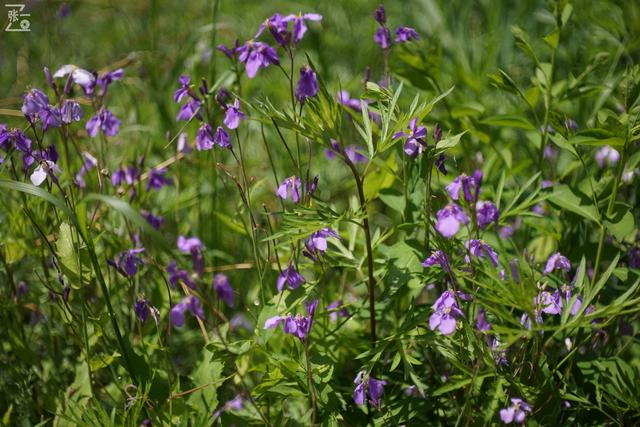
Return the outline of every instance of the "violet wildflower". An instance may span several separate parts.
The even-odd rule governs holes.
[[[234,291],[229,280],[227,276],[221,273],[217,273],[214,277],[212,286],[218,297],[224,301],[226,305],[230,307],[234,307],[235,303],[235,296]]]
[[[229,59],[233,59],[236,54],[239,47],[239,43],[237,39],[236,39],[233,46],[231,47],[227,47],[227,46],[223,44],[219,44],[216,48],[221,52],[225,54]]]
[[[481,258],[488,257],[494,266],[498,266],[498,256],[496,252],[485,242],[482,240],[472,239],[465,242],[465,246],[469,251],[471,255]]]
[[[596,154],[595,159],[598,164],[601,168],[607,166],[613,166],[619,162],[620,158],[620,153],[615,149],[609,146],[605,146],[600,148]]]
[[[386,16],[385,9],[383,4],[380,4],[376,9],[373,14],[373,16],[376,22],[378,22],[383,27],[386,23]]]
[[[197,99],[190,97],[180,108],[176,117],[176,121],[187,121],[191,120],[194,116],[196,117],[200,117],[201,102]]]
[[[174,93],[173,98],[176,103],[179,103],[184,97],[189,96],[190,84],[190,77],[186,75],[181,75],[178,80],[180,86]]]
[[[388,383],[386,381],[377,379],[366,375],[364,371],[360,371],[354,380],[354,384],[356,384],[353,394],[354,403],[359,406],[364,405],[366,396],[368,393],[369,400],[374,407],[379,408],[381,404],[381,399],[384,391],[383,387]]]
[[[293,35],[294,43],[298,44],[303,37],[307,30],[307,25],[306,27],[305,21],[309,21],[320,22],[323,18],[320,14],[314,13],[309,13],[301,14],[296,15],[290,15],[286,18],[293,21]]]
[[[94,116],[87,121],[86,126],[86,131],[90,137],[95,137],[100,129],[107,137],[112,137],[118,134],[121,122],[106,108],[102,107]]]
[[[161,227],[164,222],[164,220],[162,217],[154,215],[150,212],[143,210],[142,212],[141,210],[141,215],[153,228],[157,230]]]
[[[434,311],[429,320],[429,326],[432,331],[438,328],[443,335],[450,335],[455,332],[457,322],[457,318],[465,316],[460,309],[457,302],[454,291],[446,290],[441,294],[432,307]]]
[[[547,314],[551,314],[556,315],[562,313],[563,304],[560,292],[556,290],[553,293],[548,291],[543,291],[538,295],[534,299],[534,307],[539,310]]]
[[[291,32],[288,30],[288,26],[290,19],[278,13],[275,13],[261,24],[254,38],[258,38],[267,27],[275,40],[280,46],[284,47],[288,46],[291,40],[292,36]]]
[[[167,170],[166,168],[161,168],[159,169],[153,168],[149,170],[147,183],[146,190],[149,191],[152,187],[154,190],[158,190],[164,186],[173,186],[173,181],[166,176]]]
[[[436,159],[435,161],[435,165],[439,172],[445,176],[449,175],[448,174],[445,163],[446,158],[444,154],[440,154]]]
[[[38,114],[41,120],[42,124],[43,132],[50,128],[55,128],[60,127],[62,122],[62,118],[60,110],[56,107],[48,105],[41,109]]]
[[[378,27],[374,35],[374,42],[379,45],[383,49],[388,49],[391,44],[391,35],[389,29],[385,27]]]
[[[307,65],[303,65],[300,70],[300,78],[296,87],[295,92],[295,96],[300,103],[304,103],[305,99],[308,98],[315,97],[318,92],[318,83],[316,74],[314,70]]]
[[[224,87],[221,87],[217,92],[215,98],[216,102],[221,106],[224,108],[227,104],[227,100],[228,101],[232,98],[232,94]]]
[[[452,203],[437,211],[437,222],[435,228],[444,238],[451,238],[458,232],[461,223],[464,224],[468,224],[468,220],[467,216],[460,206],[454,203]]]
[[[248,78],[251,79],[255,76],[260,68],[264,68],[272,64],[277,66],[280,62],[276,50],[272,47],[265,43],[250,40],[236,50],[239,55],[239,60],[245,64],[245,66]]]
[[[49,100],[46,94],[45,94],[37,88],[33,88],[25,94],[23,98],[23,105],[21,109],[22,113],[31,121],[33,121],[36,115],[43,109],[49,107]]]
[[[276,195],[283,200],[290,199],[296,204],[300,202],[301,198],[302,184],[301,179],[295,176],[291,176],[283,180],[282,182],[276,191]]]
[[[357,145],[353,144],[348,146],[344,148],[344,153],[342,153],[341,148],[339,144],[335,139],[331,139],[331,145],[332,149],[325,149],[325,154],[327,158],[332,160],[336,158],[336,153],[342,154],[354,164],[361,163],[365,163],[368,161],[368,157],[362,153],[365,149]]]
[[[169,282],[171,286],[175,288],[179,283],[183,283],[189,287],[195,290],[196,285],[191,279],[191,278],[186,270],[181,270],[177,268],[177,264],[175,260],[172,260],[166,269],[169,274]]]
[[[515,283],[519,283],[520,281],[518,270],[518,259],[514,259],[509,262],[509,264],[510,268],[512,277]]]
[[[284,291],[285,285],[292,289],[298,288],[301,284],[305,283],[305,278],[298,272],[293,264],[290,264],[287,268],[283,269],[277,280],[277,290],[280,292]]]
[[[152,316],[157,326],[159,325],[160,315],[159,310],[153,306],[142,296],[138,296],[134,305],[134,311],[137,317],[141,323],[145,323],[150,314]]]
[[[214,134],[213,138],[213,142],[217,145],[222,148],[231,148],[230,136],[229,135],[221,126],[218,126]]]
[[[532,411],[532,407],[526,402],[519,398],[511,398],[511,406],[500,410],[500,417],[503,423],[508,424],[515,421],[517,423],[522,424],[525,422],[527,414]]]
[[[226,110],[224,122],[225,126],[229,129],[236,129],[239,125],[241,119],[246,119],[246,115],[240,110],[239,100],[236,98],[233,105],[227,105]]]
[[[214,420],[216,419],[224,412],[232,410],[239,410],[243,408],[245,400],[242,395],[238,394],[233,399],[228,401],[218,409],[214,412],[213,416]]]
[[[396,132],[393,136],[394,139],[406,137],[407,139],[404,145],[404,151],[409,157],[414,158],[426,149],[427,144],[425,139],[427,135],[427,129],[423,126],[418,126],[418,118],[413,118],[408,125],[408,131],[402,131]]]
[[[38,186],[42,184],[46,180],[47,176],[54,180],[56,179],[54,173],[55,172],[60,173],[60,168],[53,161],[47,160],[41,160],[39,164],[33,172],[30,177],[30,179],[33,185]]]
[[[568,308],[573,292],[573,287],[567,284],[563,284],[560,289],[561,294],[564,296],[564,306]],[[570,315],[575,316],[578,312],[582,305],[582,295],[579,293],[574,302],[571,306],[570,311]]]
[[[193,295],[187,295],[182,301],[171,308],[170,313],[170,319],[174,326],[179,327],[183,326],[185,322],[185,311],[189,311],[194,316],[202,320],[203,320],[205,316],[200,303],[199,299]]]
[[[202,254],[205,248],[201,241],[196,237],[191,237],[187,238],[181,235],[180,235],[177,241],[177,245],[178,249],[181,253],[190,253],[192,256],[192,261],[194,266],[194,270],[199,274],[202,274],[204,267],[203,262],[204,262]]]
[[[142,259],[139,255],[146,250],[143,248],[136,248],[121,252],[120,252],[118,256],[115,261],[110,261],[109,264],[116,268],[120,273],[128,277],[132,277],[136,275],[138,271],[139,266],[145,265]]]
[[[556,252],[549,257],[547,261],[544,269],[543,274],[546,275],[550,274],[554,270],[560,269],[564,270],[568,272],[571,271],[571,264],[569,260],[558,252]]]
[[[84,178],[84,176],[88,171],[97,166],[97,159],[90,154],[86,152],[82,153],[84,161],[83,165],[80,170],[75,177],[75,183],[81,188],[85,188],[86,184]]]
[[[183,153],[187,154],[191,152],[192,150],[191,146],[189,145],[188,138],[187,134],[185,132],[181,132],[177,139],[177,152],[179,153]]]
[[[551,145],[546,145],[543,151],[543,157],[546,159],[554,159],[558,156],[559,152],[557,148],[555,146]]]
[[[482,230],[492,223],[497,224],[499,217],[499,211],[493,202],[489,201],[479,201],[476,205],[477,221],[478,225]]]
[[[464,197],[466,201],[474,201],[474,195],[471,190],[475,190],[479,186],[473,176],[469,176],[465,174],[462,174],[457,177],[450,184],[446,186],[446,189],[452,199],[457,201],[459,197],[460,190],[462,190]]]
[[[337,99],[338,103],[353,110],[357,112],[361,112],[362,110],[361,103],[359,99],[351,98],[349,93],[345,89],[338,92]]]
[[[317,255],[324,255],[326,251],[327,247],[327,239],[332,237],[336,238],[340,238],[337,232],[336,232],[330,228],[325,228],[311,234],[309,238],[305,243],[306,250],[302,253],[313,260],[317,260]]]
[[[276,328],[282,321],[284,332],[298,337],[303,343],[309,334],[310,334],[313,322],[313,318],[319,301],[317,299],[310,302],[305,302],[307,313],[306,317],[299,314],[294,317],[290,314],[286,316],[275,316],[265,320],[264,329]]]
[[[95,85],[96,78],[94,74],[86,70],[70,64],[67,64],[58,69],[53,75],[54,78],[61,78],[70,75],[69,81],[77,84],[83,88],[85,92],[91,88]],[[68,93],[68,90],[65,90],[65,93]]]
[[[120,68],[113,71],[109,71],[99,76],[96,80],[96,85],[100,85],[102,90],[101,94],[102,96],[106,95],[108,87],[112,82],[118,81],[122,79],[124,75],[124,69]]]
[[[490,323],[486,320],[485,312],[483,308],[481,307],[478,311],[476,318],[476,327],[479,331],[484,332],[488,331],[491,327]]]
[[[419,40],[420,38],[415,29],[408,27],[403,26],[399,26],[396,31],[396,35],[395,42],[400,43],[408,42],[414,40]]]
[[[426,268],[431,267],[437,264],[439,264],[446,272],[450,272],[449,259],[447,255],[443,251],[437,250],[432,253],[426,260],[422,262],[422,266]]]
[[[343,317],[348,317],[349,313],[346,307],[342,306],[344,305],[342,300],[338,300],[331,303],[327,306],[327,310],[329,313],[329,317],[331,321],[337,322],[338,316]]]
[[[203,122],[199,128],[196,134],[196,148],[198,151],[209,150],[213,148],[214,142],[212,132],[212,128],[209,123]]]
[[[578,128],[578,124],[575,120],[570,118],[566,118],[564,121],[565,128],[568,130],[572,131],[576,131]]]
[[[75,121],[80,121],[83,116],[83,111],[80,106],[78,102],[74,100],[66,99],[63,103],[61,110],[61,121],[64,123],[69,124]]]

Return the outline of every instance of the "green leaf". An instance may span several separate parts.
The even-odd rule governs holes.
[[[195,384],[201,388],[197,391],[191,394],[188,400],[189,405],[199,411],[206,412],[213,412],[218,405],[217,390],[220,385],[222,385],[223,379],[222,373],[223,367],[223,363],[216,360],[212,360],[213,356],[209,353],[204,353],[204,358],[193,373],[191,377]]]
[[[76,249],[76,245],[80,245],[80,238],[68,223],[62,223],[59,228],[59,232],[58,239],[56,243],[56,251],[58,259],[60,263],[60,267],[74,289],[79,289],[82,284],[80,279],[81,275],[85,277],[89,277],[92,271],[84,266],[89,266],[89,260],[79,263],[79,259],[81,248]],[[86,258],[86,251],[85,249],[83,258]]]
[[[115,350],[112,354],[108,355],[101,353],[93,356],[90,360],[91,371],[95,371],[107,367],[121,357],[121,354],[116,351]]]
[[[535,130],[535,127],[525,118],[521,116],[515,115],[497,115],[485,119],[480,122],[481,123],[489,125],[516,128],[520,128],[528,130]]]
[[[549,202],[559,207],[570,211],[599,224],[599,215],[595,206],[593,206],[586,196],[581,196],[573,192],[569,186],[562,184],[554,187],[553,192],[548,199]]]
[[[442,153],[448,149],[452,148],[458,145],[463,135],[469,131],[464,131],[464,132],[454,135],[450,137],[447,137],[439,141],[436,147],[436,154]]]
[[[612,146],[623,146],[625,142],[624,138],[615,135],[611,132],[600,128],[594,128],[596,129],[591,129],[580,132],[568,141],[572,144],[599,146],[609,145]]]
[[[406,206],[406,201],[403,193],[395,189],[391,188],[385,188],[380,190],[379,196],[382,201],[388,206],[393,209],[403,214]]]
[[[603,222],[609,231],[618,241],[622,241],[628,236],[635,231],[636,228],[633,214],[630,207],[619,202],[615,207],[612,215],[607,217]]]
[[[543,38],[546,43],[554,50],[557,49],[558,43],[559,45],[560,34],[560,30],[557,28]]]

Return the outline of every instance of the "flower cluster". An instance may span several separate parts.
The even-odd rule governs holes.
[[[317,299],[310,302],[312,303],[306,302],[305,304],[307,312],[306,316],[298,314],[295,317],[290,314],[286,316],[275,316],[265,320],[264,329],[276,328],[281,323],[283,323],[283,331],[288,334],[294,335],[300,339],[300,341],[305,342],[311,331],[313,323],[313,319],[318,303]]]

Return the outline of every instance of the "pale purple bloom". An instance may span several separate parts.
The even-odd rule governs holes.
[[[245,66],[248,78],[251,79],[255,76],[260,68],[265,68],[271,64],[278,65],[280,62],[275,49],[267,44],[262,42],[258,42],[250,40],[236,50],[239,55],[239,60],[245,64]]]
[[[204,245],[202,243],[199,238],[195,237],[190,237],[188,238],[184,236],[180,235],[177,241],[177,246],[179,251],[183,253],[191,253],[195,251],[201,251],[205,249]]]
[[[520,398],[511,398],[511,406],[500,410],[500,417],[503,423],[508,424],[515,421],[517,423],[522,424],[525,422],[527,414],[531,412],[532,410],[531,406]]]
[[[481,307],[478,311],[476,319],[476,327],[479,331],[484,332],[488,331],[491,327],[491,326],[487,320],[486,321],[485,313],[484,309]]]
[[[221,126],[218,126],[214,134],[213,139],[214,143],[222,148],[231,148],[230,136],[229,135]]]
[[[443,335],[452,335],[455,331],[458,317],[464,317],[463,313],[459,308],[454,291],[446,290],[441,295],[436,301],[433,306],[434,313],[430,317],[429,322],[429,326],[432,331],[438,328]]]
[[[158,309],[154,307],[143,297],[139,296],[136,300],[134,307],[134,311],[137,317],[141,323],[145,323],[148,318],[150,314],[154,319],[157,326],[159,322],[159,313]]]
[[[511,273],[512,276],[515,283],[519,283],[520,281],[518,270],[518,259],[514,259],[509,262]]]
[[[368,157],[362,153],[365,149],[357,145],[353,144],[345,147],[343,154],[339,143],[335,139],[331,139],[331,145],[332,149],[325,149],[325,154],[327,158],[332,160],[336,158],[336,153],[342,154],[348,158],[351,162],[355,164],[360,163],[365,163],[368,161]]]
[[[329,313],[329,317],[331,321],[337,322],[338,316],[343,317],[348,317],[349,313],[346,307],[343,306],[343,300],[338,300],[331,303],[327,306],[327,310]]]
[[[468,220],[467,216],[460,206],[454,203],[452,203],[437,211],[437,218],[436,229],[444,238],[451,238],[458,232],[461,223],[464,224],[468,224]]]
[[[75,179],[76,184],[81,188],[85,188],[86,184],[84,180],[84,175],[90,170],[97,165],[97,159],[90,154],[84,151],[83,156],[84,162],[79,172],[76,174]]]
[[[557,156],[559,152],[557,148],[555,146],[551,145],[546,145],[543,151],[543,157],[547,159],[553,159]]]
[[[55,128],[60,127],[62,122],[62,118],[60,110],[56,107],[51,106],[47,105],[47,106],[41,109],[38,113],[42,123],[43,132],[50,128]]]
[[[155,169],[157,168],[153,168],[149,170],[147,183],[146,190],[148,191],[152,188],[158,190],[164,186],[172,186],[173,182],[170,178],[166,177],[167,169],[165,168]]]
[[[181,282],[193,289],[195,289],[196,285],[191,279],[187,271],[178,269],[175,259],[169,263],[166,269],[169,274],[169,282],[173,288]]]
[[[298,337],[303,343],[309,334],[310,334],[313,323],[313,319],[318,303],[317,299],[310,302],[305,302],[307,313],[306,317],[299,314],[294,317],[290,314],[286,316],[275,316],[266,320],[265,322],[264,329],[275,328],[281,323],[283,323],[283,330],[284,332]]]
[[[236,129],[239,125],[241,119],[246,119],[246,115],[240,110],[239,100],[236,98],[233,105],[227,105],[226,110],[224,122],[225,126],[229,129]]]
[[[90,137],[95,137],[100,129],[107,137],[112,137],[118,134],[121,122],[106,108],[102,107],[94,116],[87,121],[86,126],[86,130]]]
[[[513,234],[514,230],[514,227],[510,225],[505,225],[505,226],[499,228],[498,234],[502,239],[506,239],[510,238]]]
[[[293,33],[294,43],[298,44],[303,37],[307,30],[305,23],[306,20],[310,21],[319,22],[324,18],[322,16],[316,13],[305,13],[307,14],[290,15],[286,18],[293,20]]]
[[[261,24],[254,38],[258,38],[263,32],[265,28],[268,28],[274,38],[279,45],[283,47],[289,46],[292,36],[291,32],[288,29],[290,19],[278,13],[277,12]]]
[[[479,258],[489,257],[494,266],[498,266],[498,256],[496,252],[485,242],[482,240],[472,239],[465,242],[465,247],[469,250],[470,254]]]
[[[198,151],[209,150],[213,148],[214,142],[211,125],[209,123],[203,122],[199,128],[196,134],[196,148]]]
[[[356,384],[353,394],[354,402],[359,406],[364,405],[366,396],[368,393],[369,400],[374,407],[379,408],[381,405],[381,399],[384,391],[383,387],[388,383],[383,380],[379,380],[370,376],[366,376],[364,371],[360,371],[353,382]]]
[[[333,230],[329,228],[326,228],[313,233],[305,243],[306,251],[303,252],[304,255],[316,261],[318,255],[322,255],[326,252],[327,246],[327,239],[332,237],[336,238],[340,238],[338,234]]]
[[[82,87],[86,92],[91,90],[95,84],[96,78],[94,74],[88,71],[71,64],[67,64],[58,69],[53,75],[54,78],[61,78],[70,75],[68,82],[76,83]],[[65,89],[65,93],[69,92]]]
[[[605,166],[613,166],[618,163],[620,157],[620,153],[615,149],[609,146],[605,146],[600,148],[596,154],[595,159],[598,164],[601,168]]]
[[[108,86],[114,82],[122,79],[124,75],[124,69],[120,68],[113,71],[109,71],[99,76],[96,81],[96,85],[100,85],[102,89],[101,95],[103,96],[106,95]]]
[[[303,65],[300,70],[300,78],[296,87],[295,92],[295,96],[299,102],[303,103],[306,98],[315,97],[318,92],[318,83],[316,73],[307,65]]]
[[[556,252],[549,257],[546,263],[543,273],[546,275],[557,269],[561,269],[567,271],[567,272],[571,271],[571,264],[569,260],[558,252]]]
[[[199,117],[200,108],[202,103],[197,99],[189,97],[187,101],[180,108],[178,113],[176,117],[176,121],[181,121],[179,120],[187,121],[191,120],[195,116]]]
[[[242,395],[238,394],[233,399],[228,401],[217,410],[214,412],[213,417],[215,419],[217,418],[224,412],[232,410],[239,410],[243,408],[245,400]]]
[[[478,225],[482,230],[492,223],[497,224],[499,217],[499,211],[493,202],[489,201],[480,201],[476,203],[477,221]]]
[[[401,43],[406,42],[413,40],[419,40],[420,38],[415,29],[408,27],[403,26],[399,26],[396,31],[396,35],[395,42]]]
[[[295,204],[299,203],[301,199],[302,185],[301,179],[295,176],[291,176],[283,180],[276,192],[276,195],[282,199],[285,200],[290,198]]]
[[[183,132],[178,136],[177,141],[177,152],[179,153],[183,153],[187,154],[191,152],[192,150],[191,146],[189,145],[187,133]]]
[[[186,75],[181,75],[178,80],[179,84],[180,84],[180,88],[175,91],[173,98],[176,103],[179,103],[184,97],[189,96],[190,78]]]
[[[568,130],[570,130],[574,131],[578,129],[578,125],[576,121],[570,118],[566,118],[564,121],[565,128]]]
[[[239,47],[239,43],[237,39],[236,39],[233,46],[232,47],[228,47],[223,44],[219,44],[216,49],[220,51],[223,53],[230,59],[232,59],[237,53],[237,51]]]
[[[383,49],[389,49],[391,42],[391,35],[389,29],[385,27],[378,27],[374,35],[374,42],[379,45]]]
[[[146,211],[142,210],[144,211],[141,211],[141,215],[153,228],[157,230],[161,227],[164,222],[164,220],[162,217],[154,215],[150,212]]]
[[[447,255],[443,251],[437,250],[432,253],[426,260],[422,262],[422,266],[426,268],[439,264],[445,271],[450,272],[449,259]]]
[[[538,295],[534,299],[534,305],[536,309],[541,311],[547,314],[554,314],[552,315],[560,314],[562,311],[563,303],[560,292],[556,290],[552,293],[548,291],[543,291]]]
[[[199,299],[193,295],[188,295],[179,303],[175,305],[171,308],[170,315],[170,319],[174,326],[179,327],[183,326],[185,322],[185,311],[189,311],[195,316],[202,320],[203,320],[205,316],[200,303]]]
[[[541,188],[543,189],[547,189],[553,187],[554,184],[553,181],[549,180],[543,180],[541,184]]]
[[[30,177],[31,182],[36,186],[41,185],[46,179],[48,177],[55,181],[56,179],[54,173],[58,173],[61,172],[59,167],[53,161],[47,160],[41,160],[39,164],[33,172]]]
[[[83,116],[83,111],[80,106],[78,102],[74,100],[67,99],[64,102],[61,109],[61,122],[69,124],[75,121],[80,121]]]
[[[537,204],[532,208],[532,212],[533,212],[539,215],[545,215],[545,209],[543,205],[541,204]]]
[[[49,106],[49,101],[48,96],[38,89],[33,88],[23,96],[23,105],[21,109],[22,113],[30,120],[33,120],[34,116],[40,112],[43,109]]]
[[[407,139],[404,145],[404,151],[409,157],[414,158],[426,149],[427,144],[425,139],[427,135],[427,129],[423,126],[418,126],[418,118],[414,118],[409,122],[408,131],[403,131],[397,132],[393,135],[393,139],[406,137]]]
[[[464,197],[466,201],[474,201],[474,193],[471,192],[479,186],[476,180],[473,176],[469,176],[465,174],[462,174],[457,177],[450,184],[446,186],[446,189],[452,199],[457,201],[459,197],[460,190],[462,190]]]
[[[287,268],[283,269],[277,280],[277,290],[281,293],[284,289],[285,285],[292,289],[298,288],[301,284],[305,283],[305,278],[298,272],[293,264],[290,264]]]
[[[362,110],[361,103],[359,99],[351,98],[349,94],[346,90],[340,90],[337,95],[338,103],[354,110],[354,111],[361,112]]]
[[[219,298],[220,298],[230,307],[234,307],[235,303],[235,294],[230,282],[227,276],[223,274],[219,273],[214,276],[213,283],[213,288]]]

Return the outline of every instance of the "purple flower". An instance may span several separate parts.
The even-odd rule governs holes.
[[[460,206],[454,203],[452,203],[437,211],[437,218],[436,229],[444,238],[451,238],[458,232],[461,223],[464,224],[468,224],[468,220],[467,216]]]
[[[295,92],[295,96],[299,102],[303,103],[306,98],[315,97],[318,91],[318,83],[317,79],[316,74],[308,65],[303,65],[300,70],[300,78],[296,87]]]
[[[38,165],[31,175],[30,179],[33,185],[38,186],[40,185],[49,177],[56,182],[54,172],[60,172],[60,168],[52,161],[43,159],[39,163]]]
[[[383,49],[389,49],[391,42],[391,35],[389,29],[385,27],[378,27],[374,35],[374,42],[379,45]]]
[[[277,12],[261,24],[254,38],[258,38],[267,27],[274,38],[279,45],[283,47],[289,46],[292,36],[291,32],[288,29],[288,25],[290,21],[288,18],[278,13]]]
[[[189,96],[190,80],[189,76],[185,75],[181,75],[178,80],[179,84],[180,84],[180,88],[175,91],[173,98],[176,103],[179,103],[185,96]]]
[[[568,130],[574,131],[578,129],[578,125],[576,121],[570,118],[566,118],[564,121],[565,128]]]
[[[257,73],[260,68],[264,68],[272,64],[277,66],[280,62],[275,49],[267,44],[262,42],[258,42],[251,40],[237,49],[239,56],[239,60],[245,64],[248,78],[252,79]]]
[[[489,201],[480,201],[476,203],[477,221],[478,226],[482,229],[493,223],[497,224],[499,217],[499,211],[493,202]]]
[[[368,161],[368,157],[362,153],[365,149],[357,145],[352,144],[344,148],[344,154],[351,162],[355,164],[360,163],[365,163]],[[331,145],[332,149],[325,149],[325,154],[327,158],[331,160],[336,158],[336,153],[341,154],[343,153],[339,144],[335,139],[331,139]]]
[[[58,69],[53,75],[54,78],[61,78],[70,75],[67,85],[74,83],[76,83],[82,87],[89,96],[92,89],[95,84],[96,78],[94,74],[88,71],[71,64],[67,64]],[[69,92],[69,90],[65,90],[65,94]]]
[[[408,27],[403,26],[399,26],[396,31],[396,35],[395,42],[401,43],[408,42],[412,40],[419,40],[420,38],[415,29]]]
[[[200,108],[202,103],[197,99],[190,97],[180,108],[178,113],[176,117],[176,121],[181,121],[179,120],[188,121],[190,120],[195,116],[199,117]]]
[[[192,256],[192,260],[194,269],[198,274],[202,274],[204,268],[203,263],[204,262],[202,254],[205,248],[201,241],[196,237],[185,238],[184,236],[180,235],[177,241],[177,246],[179,251],[183,253],[190,253]]]
[[[615,149],[609,146],[605,146],[600,148],[596,154],[595,159],[598,164],[601,168],[605,166],[612,166],[618,163],[620,157],[620,153]]]
[[[554,146],[550,145],[546,145],[543,151],[543,157],[546,159],[552,159],[556,158],[559,152],[557,148]]]
[[[101,95],[103,96],[106,95],[107,91],[109,85],[114,82],[122,79],[124,75],[124,69],[120,68],[113,71],[109,71],[99,76],[96,81],[96,85],[100,85],[102,89]]]
[[[184,315],[187,310],[200,319],[203,320],[205,316],[203,311],[201,305],[200,301],[193,295],[188,295],[179,303],[175,305],[171,308],[170,315],[170,319],[174,326],[179,327],[183,326],[185,322],[185,318]]]
[[[49,107],[49,100],[46,94],[45,94],[37,88],[33,88],[23,96],[23,105],[21,109],[23,113],[28,119],[32,121],[35,115],[39,113],[43,109]]]
[[[246,116],[240,109],[239,99],[235,98],[233,106],[227,105],[224,122],[225,126],[229,129],[236,129],[239,125],[241,119],[246,119]]]
[[[455,331],[457,322],[456,318],[464,317],[464,313],[460,310],[453,291],[447,290],[446,289],[436,301],[432,307],[434,311],[429,320],[429,326],[432,331],[438,328],[443,335],[452,335]]]
[[[219,273],[214,276],[213,283],[213,288],[219,298],[220,298],[230,307],[234,307],[235,303],[235,296],[234,291],[228,278],[226,275]]]
[[[294,317],[290,314],[286,316],[275,316],[266,320],[265,322],[264,329],[276,328],[282,321],[284,332],[298,337],[301,341],[305,341],[306,337],[310,334],[313,322],[313,318],[319,301],[317,299],[310,303],[308,302],[305,303],[307,313],[306,317],[299,314]]]
[[[558,252],[556,252],[549,257],[547,261],[544,269],[543,274],[546,275],[557,269],[562,269],[568,272],[571,271],[571,264],[569,260]]]
[[[153,168],[149,170],[147,183],[146,190],[148,191],[152,188],[158,190],[164,186],[172,186],[173,182],[170,178],[166,177],[167,169],[165,168],[155,169],[157,168]]]
[[[446,189],[452,199],[457,201],[459,197],[460,190],[462,189],[464,196],[466,201],[474,201],[474,196],[472,193],[472,189],[476,189],[478,185],[474,177],[462,174],[455,178],[453,182],[446,186]]]
[[[188,137],[187,133],[184,132],[180,133],[180,134],[177,139],[177,152],[179,153],[183,153],[187,154],[191,152],[192,150],[191,146],[189,144]]]
[[[317,255],[322,255],[326,252],[327,246],[327,239],[331,237],[340,238],[338,234],[333,230],[329,228],[325,228],[311,234],[309,238],[305,243],[306,250],[302,253],[313,260],[317,260]]]
[[[231,148],[230,136],[229,135],[221,126],[218,126],[214,134],[213,139],[214,143],[221,147],[222,148]]]
[[[385,9],[383,4],[380,4],[376,9],[374,12],[373,16],[376,22],[378,22],[383,27],[386,23],[386,16]]]
[[[443,251],[437,250],[432,253],[424,262],[423,260],[422,266],[426,268],[439,264],[446,272],[450,272],[449,260],[447,255]]]
[[[343,300],[338,300],[331,303],[327,306],[327,310],[330,314],[329,315],[330,320],[335,322],[338,318],[338,316],[343,317],[348,317],[349,313],[346,307],[343,306]]]
[[[500,417],[503,423],[508,424],[515,421],[515,422],[520,424],[524,424],[527,414],[532,411],[531,406],[520,398],[511,398],[511,406],[500,410]]]
[[[228,401],[217,410],[214,412],[213,416],[214,420],[220,416],[224,412],[231,410],[239,410],[243,408],[245,400],[242,395],[238,394],[233,399]]]
[[[198,151],[209,150],[213,148],[214,142],[211,125],[209,123],[203,122],[199,128],[196,135],[196,148]]]
[[[293,21],[293,29],[294,43],[298,44],[303,37],[307,30],[305,23],[306,20],[310,21],[319,22],[324,18],[322,16],[316,13],[305,13],[307,14],[290,15],[286,18]]]
[[[143,248],[135,248],[120,253],[114,262],[109,263],[113,266],[122,274],[129,277],[132,277],[136,275],[138,271],[138,267],[144,265],[144,263],[139,255],[146,250]]]
[[[491,326],[486,319],[484,309],[481,307],[478,311],[476,319],[476,327],[479,331],[484,332],[488,331],[491,327]]]
[[[90,170],[97,165],[97,159],[90,154],[84,151],[83,156],[84,162],[79,172],[76,174],[75,179],[76,184],[81,188],[85,188],[86,184],[84,180],[84,175]]]
[[[187,271],[178,269],[175,259],[169,263],[166,269],[169,274],[169,282],[173,288],[181,282],[193,289],[195,289],[196,285],[191,279]]]
[[[86,126],[86,130],[90,137],[95,137],[100,129],[107,137],[112,137],[118,134],[121,122],[106,108],[102,107],[94,116],[87,121]]]
[[[145,323],[149,315],[151,315],[155,321],[156,325],[159,325],[159,310],[153,306],[142,296],[138,296],[134,305],[134,311],[137,317],[141,323]]]
[[[295,204],[299,203],[301,199],[302,185],[300,178],[295,176],[291,176],[283,180],[282,182],[276,191],[276,195],[282,199],[285,200],[290,198]]]
[[[398,132],[393,135],[393,139],[406,137],[407,139],[404,145],[404,151],[409,157],[414,158],[426,149],[427,144],[425,139],[427,135],[427,129],[422,126],[417,126],[418,118],[415,118],[410,121],[407,132],[402,131]]]
[[[356,384],[353,395],[354,401],[358,406],[364,405],[366,394],[369,396],[369,400],[374,407],[379,408],[381,405],[381,399],[384,391],[383,387],[388,383],[383,380],[379,380],[370,376],[366,376],[364,371],[360,371],[353,382]]]
[[[216,49],[220,51],[223,53],[230,59],[232,59],[237,53],[239,47],[239,43],[237,39],[236,39],[233,47],[228,47],[223,44],[219,44]]]
[[[47,105],[39,111],[39,116],[41,120],[42,124],[43,132],[50,128],[56,128],[61,126],[62,121],[62,117],[59,108]]]
[[[534,299],[534,307],[536,307],[536,310],[540,310],[547,314],[554,314],[552,315],[560,314],[562,311],[563,304],[560,292],[556,290],[552,293],[548,291],[543,291],[538,295]]]
[[[298,272],[293,264],[290,264],[287,268],[283,269],[277,280],[277,291],[282,292],[284,288],[286,284],[290,289],[294,289],[298,288],[301,284],[305,283],[305,278]]]
[[[489,257],[494,266],[498,267],[498,256],[496,252],[485,242],[482,240],[472,239],[465,242],[465,247],[469,250],[470,254],[479,258]]]
[[[436,159],[435,161],[435,165],[439,172],[445,176],[449,174],[446,168],[445,162],[446,158],[444,154],[440,154]]]
[[[338,99],[338,103],[352,109],[357,112],[362,112],[361,103],[359,99],[352,99],[347,91],[343,90],[338,92],[337,99]]]
[[[61,110],[61,122],[69,124],[75,121],[80,121],[83,116],[83,111],[77,101],[68,99],[64,101]]]
[[[153,228],[157,230],[161,227],[164,222],[164,220],[162,217],[153,215],[151,212],[145,211],[141,211],[141,215]]]

